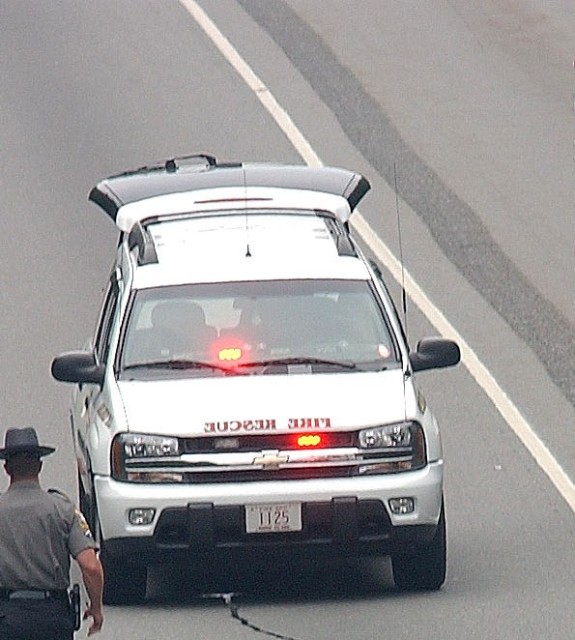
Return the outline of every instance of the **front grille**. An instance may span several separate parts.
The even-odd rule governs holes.
[[[354,475],[354,468],[327,467],[328,468],[281,469],[273,470],[228,471],[224,474],[220,471],[216,472],[209,472],[195,473],[186,472],[183,476],[183,482],[199,484],[218,483],[226,482],[227,483],[288,480],[298,480],[348,477]]]
[[[321,433],[322,441],[321,446],[298,446],[297,439],[302,433],[272,434],[259,434],[236,436],[185,438],[178,441],[179,455],[148,457],[144,456],[124,457],[114,460],[114,468],[122,471],[113,473],[116,480],[138,483],[169,483],[186,484],[229,483],[334,478],[393,473],[422,468],[426,462],[424,438],[422,428],[415,426],[411,445],[382,448],[365,448],[358,446],[358,432],[337,432]]]

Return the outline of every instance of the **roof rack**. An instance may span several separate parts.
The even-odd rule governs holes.
[[[335,242],[338,253],[338,255],[342,256],[346,256],[357,257],[357,252],[349,236],[338,235]]]
[[[138,221],[132,228],[128,236],[128,246],[130,251],[137,247],[138,253],[138,265],[143,265],[155,263],[158,263],[158,258],[154,242],[147,230]]]
[[[154,240],[152,236],[145,225],[138,221],[133,226],[127,237],[128,251],[137,250],[137,262],[138,266],[142,266],[150,264],[159,264],[159,259]],[[358,255],[356,247],[350,235],[348,228],[343,230],[335,224],[335,219],[329,216],[325,216],[333,243],[339,256],[357,257]]]
[[[339,256],[348,256],[357,257],[357,250],[351,238],[349,224],[337,225],[335,217],[326,215],[316,211],[319,216],[325,218],[331,236]]]

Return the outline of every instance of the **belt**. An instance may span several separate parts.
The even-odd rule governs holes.
[[[49,590],[27,589],[21,589],[17,590],[5,589],[0,589],[0,600],[68,600],[68,594],[66,590]]]

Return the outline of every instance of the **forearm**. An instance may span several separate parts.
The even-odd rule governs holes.
[[[102,599],[103,595],[103,589],[104,579],[102,567],[100,565],[96,565],[88,570],[84,570],[82,573],[85,587],[90,601],[90,609],[101,609],[103,605]]]
[[[84,618],[92,617],[92,623],[88,632],[89,636],[97,632],[101,629],[103,622],[103,594],[104,578],[103,569],[98,557],[93,549],[88,549],[81,552],[76,558],[81,570],[85,587],[89,598],[89,605],[84,614]]]

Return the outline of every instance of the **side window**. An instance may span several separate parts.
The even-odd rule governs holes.
[[[99,363],[106,364],[112,328],[119,295],[119,288],[114,274],[113,273],[103,304],[97,329],[95,344],[95,352]]]

